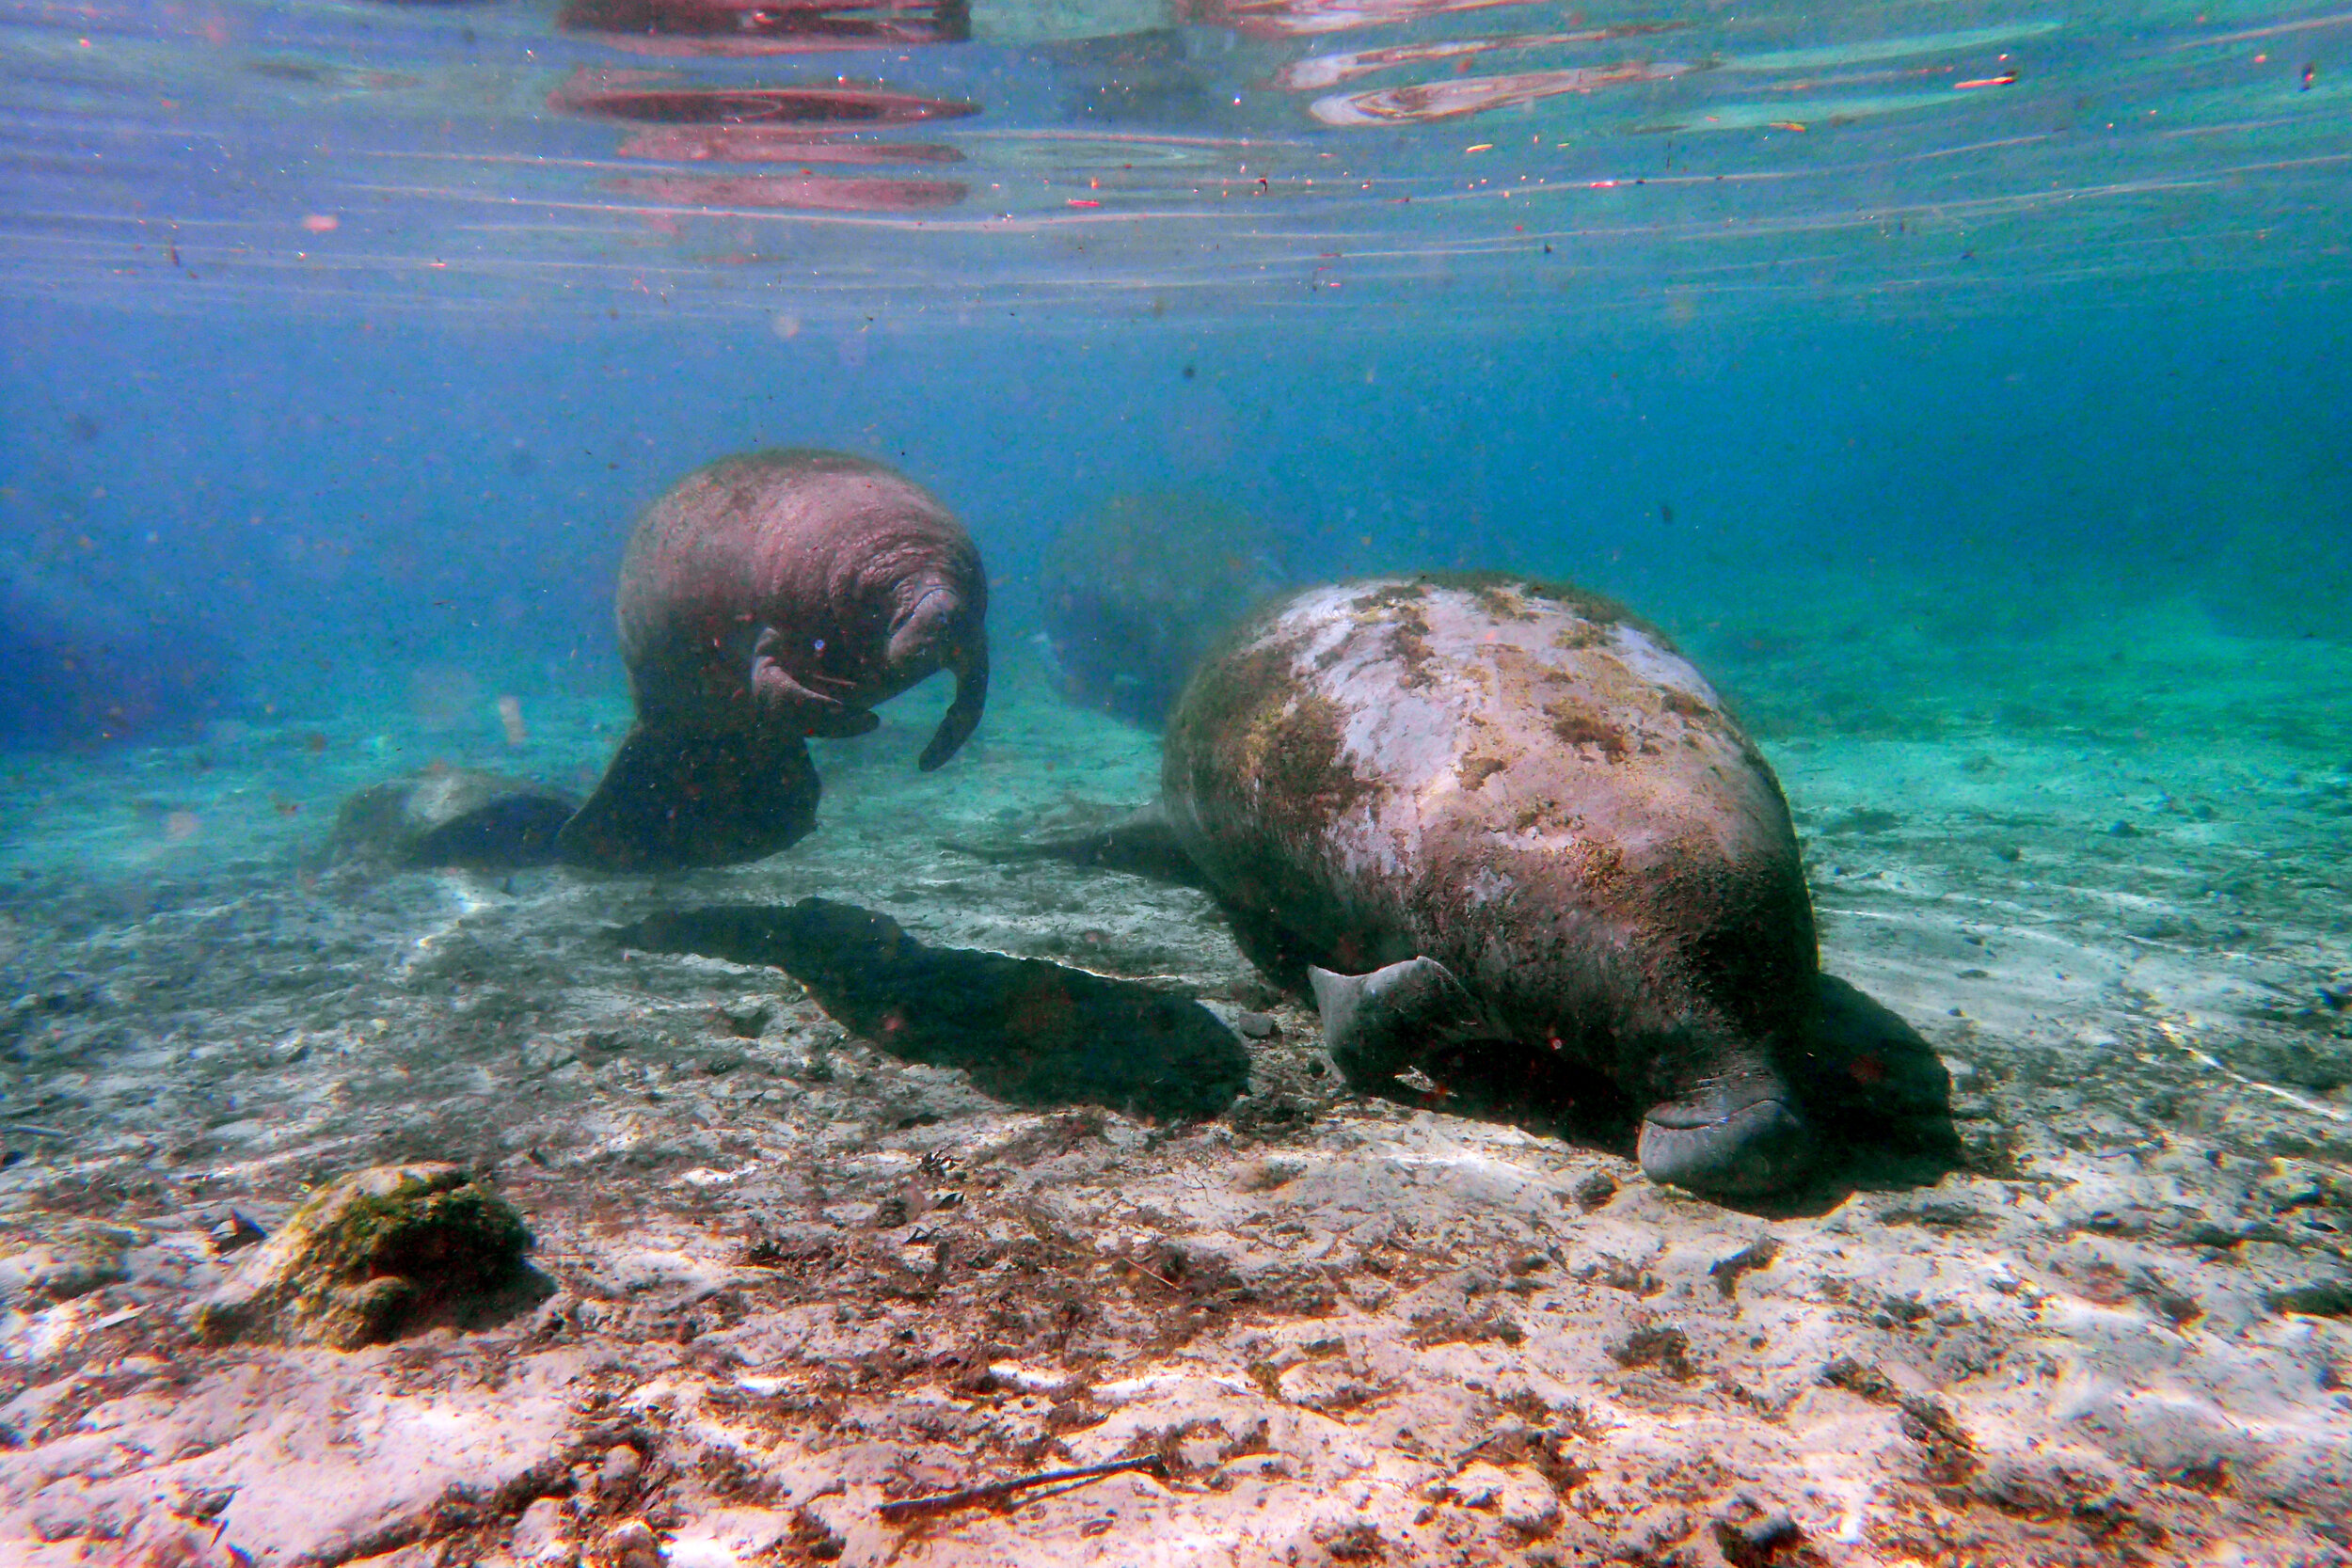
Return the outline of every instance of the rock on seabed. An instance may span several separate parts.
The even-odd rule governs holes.
[[[254,1249],[223,1288],[198,1308],[195,1323],[199,1336],[217,1341],[245,1337],[269,1337],[349,1350],[388,1340],[421,1315],[456,1306],[514,1282],[532,1238],[516,1210],[461,1168],[438,1163],[376,1166],[341,1180],[294,1212],[275,1237]]]

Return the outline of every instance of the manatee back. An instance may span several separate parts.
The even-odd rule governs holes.
[[[1512,578],[1383,578],[1312,589],[1267,608],[1202,667],[1170,721],[1163,786],[1175,831],[1229,906],[1258,916],[1306,960],[1355,972],[1422,954],[1439,958],[1527,1036],[1657,1031],[1693,1020],[1769,1030],[1813,973],[1813,929],[1792,829],[1775,780],[1707,681],[1661,635],[1598,596]]]

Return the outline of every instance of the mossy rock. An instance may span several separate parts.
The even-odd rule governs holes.
[[[511,869],[554,863],[556,833],[579,809],[578,798],[530,782],[473,770],[440,768],[376,784],[346,800],[339,810],[328,848],[332,858],[400,868],[453,866],[484,869]]]
[[[198,1309],[195,1325],[199,1336],[216,1342],[246,1336],[321,1343],[346,1350],[389,1340],[421,1319],[459,1317],[526,1280],[522,1258],[532,1241],[517,1211],[458,1166],[432,1163],[375,1166],[337,1182],[297,1210],[276,1234],[247,1256],[226,1285]]]

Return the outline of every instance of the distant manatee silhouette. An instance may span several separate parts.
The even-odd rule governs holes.
[[[0,555],[0,745],[85,745],[137,737],[185,736],[224,709],[228,657],[216,641],[177,618],[156,614],[82,575]]]

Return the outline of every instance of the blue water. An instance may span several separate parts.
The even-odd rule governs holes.
[[[1295,580],[1402,566],[1499,567],[1569,577],[1616,594],[1704,644],[1708,623],[1788,633],[1841,615],[1864,640],[1947,605],[1977,638],[2006,631],[2028,661],[2042,633],[2143,601],[2182,599],[2247,636],[2341,639],[2352,633],[2352,465],[2338,416],[2352,390],[2344,320],[2319,298],[2217,300],[2155,315],[2121,308],[1938,326],[1812,320],[1587,322],[1565,317],[1364,333],[1254,332],[1238,324],[893,332],[811,328],[787,342],[756,319],[676,325],[176,318],[17,304],[8,313],[0,529],[11,554],[72,597],[60,614],[181,627],[220,657],[208,702],[302,711],[440,662],[500,658],[526,684],[618,682],[608,621],[612,578],[631,515],[690,466],[762,443],[832,445],[892,461],[948,499],[979,538],[996,584],[1000,641],[1034,628],[1034,584],[1056,532],[1119,492],[1195,488],[1263,520]]]
[[[701,5],[405,7],[0,7],[1,654],[28,673],[0,713],[0,734],[40,746],[199,728],[214,718],[333,711],[489,661],[516,690],[614,691],[608,595],[628,520],[679,473],[756,444],[835,445],[900,465],[969,521],[996,578],[999,643],[1030,638],[1051,542],[1117,495],[1188,489],[1262,521],[1269,570],[1294,583],[1380,567],[1498,567],[1565,576],[1626,597],[1708,657],[1761,721],[1809,711],[1825,648],[1869,666],[1883,697],[2034,686],[2047,638],[2176,608],[2219,636],[2337,642],[2352,633],[2344,212],[2352,14],[2294,5],[2065,13],[2020,5],[1574,10],[1475,4],[999,5],[739,14]]]

